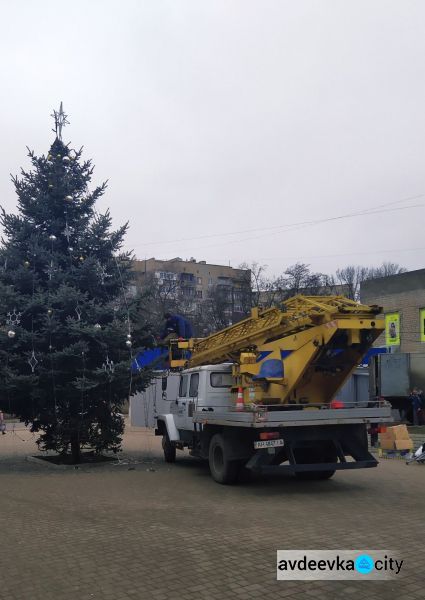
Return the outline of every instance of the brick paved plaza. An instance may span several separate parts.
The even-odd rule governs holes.
[[[222,487],[212,481],[205,465],[185,455],[173,466],[162,462],[159,441],[145,431],[128,429],[125,438],[125,461],[71,469],[40,465],[25,460],[25,456],[36,453],[31,434],[23,430],[0,437],[0,600],[116,600],[145,599],[160,600],[290,598],[333,598],[414,600],[424,597],[425,487],[425,467],[394,460],[383,461],[378,469],[338,474],[328,482],[302,483],[283,475],[243,483],[235,487]],[[344,549],[357,548],[398,549],[405,562],[404,576],[392,582],[279,582],[275,579],[276,549]]]

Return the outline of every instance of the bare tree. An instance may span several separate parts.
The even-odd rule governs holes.
[[[396,263],[388,262],[383,262],[380,267],[375,267],[370,269],[371,278],[375,279],[376,278],[386,277],[403,273],[407,271],[404,267],[402,267]]]
[[[150,313],[158,313],[162,316],[164,312],[177,309],[179,304],[179,298],[180,294],[179,285],[177,280],[164,280],[156,278],[153,274],[148,273],[142,286],[140,291],[145,300]]]
[[[242,317],[248,315],[254,303],[254,295],[252,281],[253,277],[251,269],[245,262],[238,268],[243,270],[238,282],[234,290],[234,296],[235,304],[241,309],[236,312],[240,312]]]
[[[324,295],[336,295],[343,294],[343,292],[337,284],[335,276],[331,275],[323,274],[322,286],[322,290]]]
[[[340,285],[344,286],[344,295],[354,300],[359,300],[361,283],[368,280],[389,276],[406,272],[406,269],[395,263],[388,262],[384,262],[380,267],[373,267],[357,266],[351,265],[336,271],[336,277]]]
[[[240,268],[250,269],[252,290],[251,299],[251,306],[259,306],[262,308],[267,308],[278,305],[286,299],[297,294],[302,293],[309,295],[314,295],[328,293],[333,293],[330,289],[335,287],[334,279],[326,275],[319,273],[312,272],[309,265],[302,263],[297,263],[288,267],[281,275],[274,277],[267,277],[266,272],[267,266],[255,262],[248,266],[245,262]]]
[[[232,290],[226,286],[221,287],[216,285],[210,290],[209,295],[210,313],[213,329],[214,330],[223,329],[231,324],[233,311],[231,294]]]
[[[232,320],[234,315],[233,306],[233,290],[228,286],[219,286],[215,285],[208,291],[208,297],[201,302],[197,303],[196,310],[191,316],[195,337],[204,337],[209,335],[232,324]]]
[[[294,296],[301,293],[308,295],[323,295],[325,292],[324,288],[327,281],[326,276],[321,273],[312,272],[309,265],[304,263],[297,263],[289,267],[285,270],[286,282],[286,297]]]
[[[359,298],[361,282],[370,278],[370,270],[366,267],[350,265],[336,271],[336,277],[339,284],[344,287],[344,295],[351,299],[356,300]]]
[[[267,269],[267,265],[262,265],[256,262],[249,264],[245,262],[238,266],[239,269],[243,269],[250,273],[250,284],[251,292],[250,296],[249,309],[252,307],[259,306],[261,294],[265,289],[267,287],[268,281],[265,275]]]

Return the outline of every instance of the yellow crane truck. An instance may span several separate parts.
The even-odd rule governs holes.
[[[235,482],[242,467],[258,472],[277,468],[289,470],[301,479],[329,479],[336,470],[375,467],[378,463],[368,450],[367,425],[391,422],[391,411],[389,403],[374,400],[364,407],[343,403],[337,399],[337,393],[384,328],[380,307],[362,305],[341,296],[298,296],[288,299],[282,306],[265,310],[252,309],[251,316],[206,338],[170,341],[168,358],[170,370],[181,372],[177,399],[170,399],[170,411],[157,415],[156,434],[162,436],[165,461],[174,462],[177,450],[189,448],[192,455],[208,460],[212,477],[219,483],[227,484]],[[162,388],[166,395],[166,378]]]

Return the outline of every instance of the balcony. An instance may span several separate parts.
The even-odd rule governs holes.
[[[196,283],[196,279],[194,275],[189,273],[180,273],[180,280],[181,284],[194,284]]]
[[[233,281],[232,278],[223,276],[217,278],[217,286],[231,286],[233,285]]]

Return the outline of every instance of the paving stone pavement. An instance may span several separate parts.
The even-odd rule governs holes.
[[[36,453],[33,436],[26,430],[0,437],[0,600],[7,600],[169,600],[204,600],[278,598],[286,599],[335,598],[416,600],[424,597],[425,466],[414,464],[407,466],[401,461],[383,461],[377,469],[340,473],[328,482],[298,482],[286,474],[245,482],[233,487],[219,486],[211,480],[206,465],[183,454],[174,466],[162,463],[159,440],[146,431],[127,428],[122,459],[119,463],[60,469],[25,461],[25,456]],[[276,581],[276,549],[335,549],[370,548],[399,550],[406,566],[396,579],[388,582],[290,582]]]

